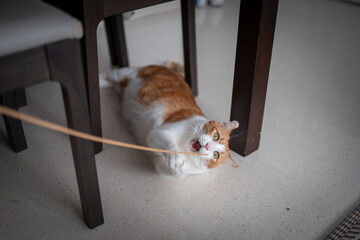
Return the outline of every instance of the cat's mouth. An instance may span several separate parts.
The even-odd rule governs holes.
[[[190,150],[194,152],[199,152],[202,146],[201,145],[199,141],[198,140],[194,140],[190,142]]]

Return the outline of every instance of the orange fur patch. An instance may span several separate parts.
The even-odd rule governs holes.
[[[180,121],[197,115],[203,117],[203,113],[197,105],[193,96],[191,89],[185,81],[182,75],[166,67],[151,65],[152,66],[145,67],[138,72],[138,76],[143,79],[144,83],[138,92],[137,97],[140,102],[145,105],[159,104],[164,107],[163,123]]]

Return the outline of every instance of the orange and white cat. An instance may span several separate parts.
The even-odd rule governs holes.
[[[239,126],[237,121],[226,122],[208,121],[196,103],[191,90],[184,79],[183,66],[168,61],[164,66],[152,65],[141,68],[121,68],[100,75],[100,78],[105,79],[113,83],[115,89],[123,95],[123,116],[129,123],[139,143],[150,147],[182,152],[195,152],[206,154],[206,156],[163,153],[155,153],[153,159],[157,170],[167,175],[182,179],[189,174],[203,173],[218,166],[219,164],[234,167],[239,167],[231,158],[228,144],[231,131]]]

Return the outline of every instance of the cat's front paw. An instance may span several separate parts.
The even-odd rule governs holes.
[[[181,155],[175,154],[167,154],[165,157],[165,165],[168,170],[170,174],[178,178],[184,178],[187,176],[190,166],[188,161],[184,159]]]

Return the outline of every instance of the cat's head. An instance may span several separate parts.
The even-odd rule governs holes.
[[[222,165],[233,167],[238,167],[238,166],[231,157],[230,154],[229,144],[230,134],[232,130],[236,129],[239,125],[238,121],[224,122],[220,123],[216,121],[207,121],[203,126],[198,128],[194,133],[194,134],[191,138],[189,146],[190,151],[204,154],[208,154],[205,156],[201,156],[200,160],[195,163],[197,168],[204,169],[211,169],[216,167],[221,164]]]

